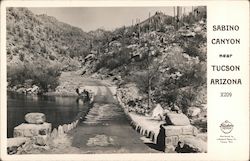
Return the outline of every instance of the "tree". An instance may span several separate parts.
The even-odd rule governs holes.
[[[152,97],[151,99],[151,92],[152,88],[154,88],[157,83],[157,82],[156,78],[159,77],[159,69],[160,65],[159,61],[156,61],[150,62],[150,58],[149,57],[147,61],[148,65],[148,79],[147,77],[148,81],[148,109],[152,108],[151,107],[150,105]],[[154,79],[154,83],[153,81]]]

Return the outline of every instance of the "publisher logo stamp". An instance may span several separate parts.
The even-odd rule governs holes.
[[[224,121],[223,123],[221,123],[220,127],[221,131],[225,134],[229,134],[233,129],[234,125],[230,122],[228,120]]]
[[[220,130],[224,133],[220,135],[217,139],[220,143],[232,143],[236,141],[236,138],[232,135],[229,134],[232,132],[232,131],[234,127],[234,125],[232,123],[227,120],[223,122],[222,122],[219,127],[220,127]]]

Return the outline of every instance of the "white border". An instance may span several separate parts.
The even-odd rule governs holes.
[[[212,1],[138,1],[66,1],[5,1],[1,2],[1,80],[1,159],[14,161],[19,160],[86,160],[90,161],[95,160],[131,160],[136,161],[143,160],[147,161],[158,160],[248,160],[249,142],[249,123],[248,118],[249,114],[248,105],[249,94],[248,89],[249,79],[247,74],[249,70],[248,66],[249,54],[249,37],[248,39],[249,32],[249,3],[246,1],[220,1],[218,2]],[[245,74],[244,81],[244,91],[236,91],[244,93],[244,95],[242,99],[231,102],[234,106],[238,101],[242,101],[241,108],[238,110],[242,110],[242,116],[235,116],[237,121],[234,125],[236,126],[243,125],[239,128],[243,128],[246,133],[237,135],[239,140],[243,139],[247,143],[236,144],[224,151],[222,146],[215,140],[219,132],[217,125],[228,115],[229,117],[234,111],[232,110],[227,113],[215,114],[219,107],[212,107],[209,105],[214,105],[214,102],[219,100],[220,98],[215,99],[214,94],[216,90],[214,86],[212,88],[208,83],[208,153],[186,154],[148,154],[144,153],[140,154],[72,154],[49,155],[47,154],[41,155],[40,154],[34,155],[13,155],[15,156],[6,155],[6,149],[7,119],[6,115],[7,111],[6,106],[6,53],[6,41],[6,28],[5,7],[13,6],[14,7],[120,7],[124,6],[129,7],[139,7],[178,6],[176,5],[183,6],[207,6],[208,16],[208,41],[213,34],[212,34],[209,27],[214,23],[214,19],[219,18],[213,16],[221,16],[220,18],[228,18],[224,15],[220,15],[217,8],[221,7],[219,11],[223,11],[228,10],[225,8],[232,8],[235,13],[240,18],[239,23],[243,22],[246,26],[244,29],[245,36],[241,37],[241,41],[246,41],[244,48],[243,53],[236,53],[239,54],[244,54],[242,58],[235,59],[235,61],[243,66]],[[214,49],[208,42],[208,48],[207,52],[208,56],[208,64],[216,62],[216,58],[212,57]],[[213,76],[213,72],[210,71],[210,67],[208,66],[208,80]],[[227,110],[228,107],[220,107],[220,111]]]

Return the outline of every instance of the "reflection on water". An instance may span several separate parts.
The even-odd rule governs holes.
[[[76,97],[68,97],[46,96],[24,95],[23,95],[11,93],[8,93],[7,102],[7,122],[8,132],[7,136],[9,137],[13,137],[13,131],[14,127],[26,121],[24,119],[25,114],[29,113],[30,112],[40,112],[45,114],[46,116],[46,121],[52,123],[52,127],[57,127],[59,125],[72,122],[76,117],[79,112],[87,110],[86,106],[84,106],[81,102],[77,102],[77,101]]]

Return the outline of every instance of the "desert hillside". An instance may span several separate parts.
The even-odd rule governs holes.
[[[7,8],[7,50],[8,72],[8,81],[11,86],[16,86],[18,88],[24,85],[28,86],[31,84],[36,84],[46,91],[50,89],[53,89],[58,85],[56,77],[60,75],[60,71],[71,70],[75,70],[81,66],[78,59],[81,56],[87,55],[88,38],[88,34],[84,32],[80,29],[61,22],[52,17],[45,15],[36,15],[27,9],[25,8]]]
[[[109,79],[116,83],[118,87],[128,89],[133,88],[137,89],[140,96],[141,104],[152,104],[156,101],[165,107],[176,105],[185,113],[190,106],[200,106],[206,102],[206,11],[202,10],[198,15],[190,13],[179,18],[169,16],[159,11],[146,20],[141,20],[130,26],[122,26],[112,31],[108,31],[101,29],[91,31],[87,33],[76,27],[60,22],[53,17],[45,15],[36,15],[25,8],[7,8],[7,49],[8,71],[8,87],[12,90],[24,89],[36,85],[41,89],[39,93],[44,93],[50,91],[56,91],[60,86],[59,79],[61,72],[79,71],[79,75],[99,79]]]

